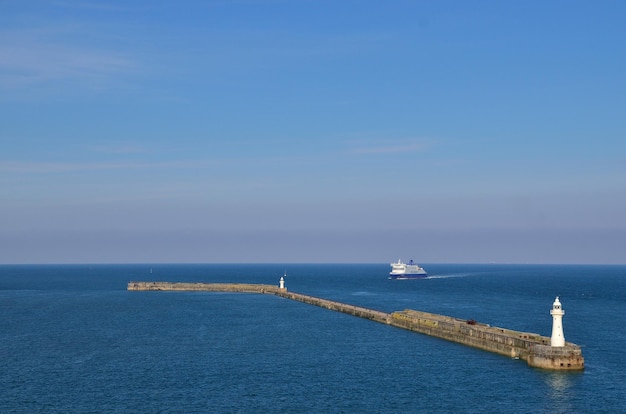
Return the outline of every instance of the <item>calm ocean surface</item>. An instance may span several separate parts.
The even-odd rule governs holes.
[[[397,413],[442,412],[492,413],[626,413],[626,266],[424,265],[432,277],[424,280],[388,281],[389,265],[108,265],[0,266],[0,413],[11,413]],[[579,373],[544,371],[528,367],[524,362],[270,295],[193,292],[126,292],[126,283],[133,280],[276,283],[286,269],[288,290],[390,312],[409,308],[448,315],[550,336],[552,323],[549,309],[558,294],[565,310],[563,325],[566,340],[581,345],[587,368]]]

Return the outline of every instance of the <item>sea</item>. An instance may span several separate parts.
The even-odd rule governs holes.
[[[570,265],[424,264],[430,277],[420,280],[388,280],[389,264],[250,264],[0,265],[0,413],[553,413],[626,413],[626,266]],[[276,296],[239,293],[126,291],[128,281],[230,282],[276,284],[285,273],[287,290],[388,312],[413,308],[546,336],[552,335],[550,310],[557,295],[565,311],[563,322],[565,340],[580,345],[585,359],[584,371],[562,372],[530,368],[526,362]]]

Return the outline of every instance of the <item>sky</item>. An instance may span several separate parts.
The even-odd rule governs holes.
[[[387,263],[401,259],[427,263],[511,263],[626,264],[626,24],[625,1],[518,1],[206,0],[202,1],[0,0],[0,263]]]

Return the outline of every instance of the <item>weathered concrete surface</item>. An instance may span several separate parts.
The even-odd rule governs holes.
[[[253,293],[272,294],[286,298],[363,318],[478,348],[510,357],[524,360],[532,367],[555,370],[584,370],[584,360],[580,347],[567,341],[564,347],[550,347],[550,338],[533,333],[520,332],[447,316],[412,310],[397,311],[390,314],[370,309],[291,292],[273,285],[226,283],[180,283],[158,282],[130,282],[127,290],[140,291],[199,291]]]

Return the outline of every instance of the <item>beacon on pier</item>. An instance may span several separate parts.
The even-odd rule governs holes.
[[[553,304],[553,306],[550,312],[553,318],[553,322],[551,340],[551,347],[563,347],[565,343],[562,324],[562,318],[565,313],[559,300],[559,297],[557,296]]]

